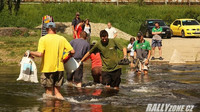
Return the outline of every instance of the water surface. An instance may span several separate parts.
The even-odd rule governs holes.
[[[193,112],[198,112],[200,109],[200,69],[199,65],[164,65],[150,65],[150,72],[148,76],[139,75],[141,76],[135,75],[134,71],[127,66],[123,66],[123,71],[122,80],[119,91],[108,89],[103,88],[101,85],[95,86],[92,85],[92,79],[90,71],[90,66],[86,64],[84,71],[84,76],[83,81],[87,87],[83,88],[70,87],[65,85],[62,88],[62,93],[66,99],[65,101],[53,100],[42,100],[42,94],[44,93],[44,89],[39,84],[35,84],[21,81],[17,82],[16,80],[19,74],[19,66],[0,66],[0,112],[1,111],[33,112],[41,111],[48,112],[86,112],[143,112],[146,110],[147,104],[152,103],[167,103],[179,105],[195,105]]]

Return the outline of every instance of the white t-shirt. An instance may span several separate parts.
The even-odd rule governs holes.
[[[133,44],[129,43],[127,49],[131,50],[130,55],[130,56],[134,56],[134,49],[133,51],[134,42]]]
[[[108,37],[109,39],[113,39],[114,38],[114,34],[118,32],[114,29],[116,28],[111,27],[110,29],[108,28],[104,29],[108,32]]]
[[[90,35],[90,27],[86,27],[85,25],[84,31],[89,35]]]

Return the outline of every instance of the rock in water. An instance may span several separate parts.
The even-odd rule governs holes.
[[[174,64],[185,63],[185,61],[182,57],[181,53],[179,52],[175,49],[173,53],[169,62],[170,64]]]

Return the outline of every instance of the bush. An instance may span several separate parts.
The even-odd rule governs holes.
[[[29,32],[27,30],[23,35],[24,37],[28,37],[29,36]]]
[[[15,36],[19,36],[23,33],[19,30],[15,30],[17,31],[14,31],[12,35]]]

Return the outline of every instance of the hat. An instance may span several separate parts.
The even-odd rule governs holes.
[[[80,15],[80,13],[78,12],[76,12],[76,15]]]
[[[139,37],[143,36],[143,33],[142,32],[138,32],[137,35],[137,37]]]
[[[46,28],[56,28],[56,24],[53,22],[49,22],[48,24],[47,22]]]

